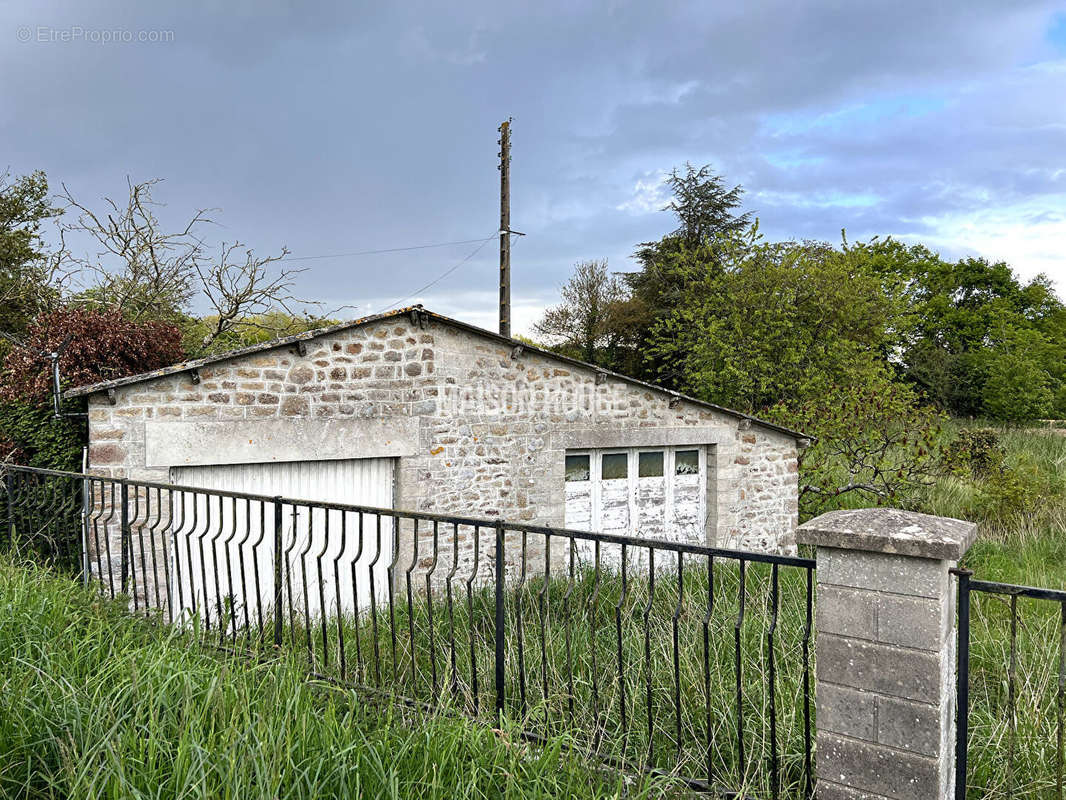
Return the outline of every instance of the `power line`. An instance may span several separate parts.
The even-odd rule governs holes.
[[[479,243],[488,240],[476,239],[471,239],[430,244],[350,252],[309,256],[288,256],[278,261],[299,261],[314,260],[382,254],[420,250],[467,244]],[[488,239],[496,238],[495,234]]]
[[[473,240],[481,242],[473,251],[460,261],[451,267],[429,283],[410,294],[380,309],[379,313],[384,311],[402,306],[407,301],[417,296],[428,289],[434,286],[474,258],[485,246],[488,242],[492,241],[497,237],[498,233],[493,233],[492,235],[482,240]]]

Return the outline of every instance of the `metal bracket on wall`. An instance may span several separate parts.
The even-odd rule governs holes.
[[[603,372],[596,372],[595,379],[595,385],[601,385],[607,382],[607,374]]]
[[[195,368],[189,371],[190,378],[193,384],[199,384],[201,381],[201,377],[198,369]]]
[[[301,340],[296,342],[296,349],[298,354],[302,357],[307,357],[308,349],[306,341]]]
[[[524,351],[524,346],[520,344],[516,345],[512,348],[511,355],[511,359],[517,359],[521,356]]]
[[[112,387],[107,390],[107,396],[109,404],[112,406],[116,405],[116,396],[115,391]]]

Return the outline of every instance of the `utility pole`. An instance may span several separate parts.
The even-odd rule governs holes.
[[[510,261],[510,193],[509,174],[510,152],[510,119],[501,124],[498,129],[500,133],[500,165],[501,179],[499,244],[500,256],[499,334],[506,337],[511,337]]]

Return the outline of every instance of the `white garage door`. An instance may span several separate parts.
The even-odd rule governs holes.
[[[254,503],[191,493],[176,505],[175,516],[181,516],[176,560],[172,565],[172,585],[179,588],[177,601],[186,612],[219,614],[218,608],[236,608],[223,612],[239,624],[269,615],[273,605],[274,569],[274,504]],[[306,610],[310,616],[350,614],[370,603],[370,568],[373,563],[375,594],[387,591],[387,567],[392,559],[393,521],[390,517],[285,505],[283,509],[282,530],[286,610]],[[322,501],[382,508],[393,507],[393,458],[173,467],[170,480],[178,485],[312,501]]]

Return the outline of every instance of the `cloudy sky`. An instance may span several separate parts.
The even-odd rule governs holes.
[[[313,257],[489,237],[498,224],[497,125],[513,116],[512,227],[525,232],[513,252],[516,329],[525,331],[579,259],[607,257],[615,270],[631,270],[633,245],[673,229],[661,187],[663,172],[686,161],[709,164],[746,190],[746,203],[772,238],[858,239],[879,233],[927,242],[951,257],[972,253],[1009,261],[1026,277],[1044,270],[1066,290],[1066,3],[1019,0],[808,2],[411,3],[250,0],[162,4],[81,1],[0,4],[0,167],[17,174],[40,168],[85,202],[123,194],[126,179],[164,178],[156,197],[168,203],[161,216],[175,222],[200,207],[219,207],[216,241],[240,240],[265,255],[286,246],[305,268],[299,291],[308,298],[359,307],[356,316],[411,301],[491,327],[495,318],[497,258],[495,241],[376,255]]]

